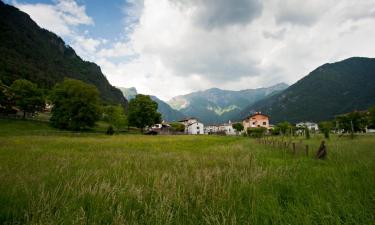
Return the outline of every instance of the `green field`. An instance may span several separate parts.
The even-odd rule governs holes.
[[[294,155],[289,151],[258,144],[254,139],[242,137],[198,136],[158,136],[124,135],[107,136],[94,133],[79,133],[61,132],[50,127],[45,123],[22,121],[0,120],[0,224],[196,224],[375,224],[375,136],[359,136],[352,140],[345,137],[333,137],[327,143],[329,154],[327,160],[323,161],[302,154]],[[322,137],[316,136],[306,142],[315,153]]]

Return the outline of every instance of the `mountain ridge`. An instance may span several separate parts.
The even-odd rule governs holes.
[[[356,110],[363,110],[375,104],[375,58],[357,57],[352,57],[341,61],[333,63],[327,63],[320,66],[282,92],[270,97],[266,98],[246,107],[240,114],[236,116],[237,119],[244,117],[250,112],[261,111],[269,115],[273,123],[288,121],[293,123],[308,120],[317,122],[331,119],[336,115]]]
[[[112,103],[121,104],[127,107],[127,101],[123,96],[121,92],[110,84],[98,65],[91,62],[85,61],[78,56],[74,50],[63,41],[61,37],[47,30],[40,27],[31,19],[29,15],[12,6],[5,4],[0,0],[0,78],[4,84],[9,85],[16,79],[26,79],[38,84],[42,88],[49,89],[53,87],[56,83],[60,82],[65,78],[73,78],[93,85],[97,87],[100,93],[102,100]]]

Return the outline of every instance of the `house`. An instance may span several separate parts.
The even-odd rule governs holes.
[[[221,124],[219,127],[219,131],[223,132],[227,135],[236,135],[236,131],[233,127],[231,121],[230,121],[227,123]]]
[[[269,129],[269,116],[266,115],[261,113],[262,112],[257,112],[252,115],[249,116],[243,120],[243,124],[245,132],[248,128],[254,128],[263,127],[267,129]]]
[[[317,123],[311,122],[299,122],[301,123],[297,123],[296,126],[297,128],[301,128],[306,127],[311,131],[317,131],[319,130],[318,125]]]
[[[204,133],[207,134],[214,134],[218,132],[219,130],[219,126],[217,125],[208,125],[210,126],[205,126],[204,129]]]
[[[218,125],[213,125],[205,126],[205,134],[210,134],[235,135],[237,134],[236,130],[232,127],[233,123],[230,121],[227,123],[226,123]]]
[[[186,119],[180,120],[179,122],[185,125],[185,133],[188,134],[204,134],[204,127],[203,123],[199,122],[196,118],[188,118]]]

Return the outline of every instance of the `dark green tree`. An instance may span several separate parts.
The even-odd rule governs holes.
[[[151,99],[150,96],[146,95],[138,94],[137,96],[130,101],[129,106],[128,115],[128,119],[129,125],[134,126],[141,129],[141,133],[143,130],[146,126],[151,126],[153,125],[161,122],[161,114],[157,112],[158,104]]]
[[[120,105],[114,106],[115,105],[110,105],[108,106],[104,106],[103,109],[103,114],[102,119],[110,124],[110,125],[118,130],[119,130],[126,127],[128,123],[127,124],[127,119],[124,108]]]
[[[231,126],[238,132],[240,132],[244,130],[244,127],[242,123],[236,123]]]
[[[323,133],[325,138],[328,139],[329,139],[330,133],[333,128],[333,124],[332,121],[323,121],[325,122],[321,122],[317,125],[319,126],[319,130]]]
[[[50,120],[53,126],[61,129],[78,130],[82,130],[90,128],[94,126],[96,121],[100,118],[99,92],[95,86],[87,84],[81,81],[72,79],[66,79],[61,83],[56,85],[52,91],[51,100],[53,105],[52,112],[52,116]]]
[[[12,107],[14,104],[13,100],[14,100],[13,94],[8,86],[4,85],[0,79],[0,113],[8,114],[9,113],[12,111]]]
[[[279,130],[282,135],[286,135],[291,133],[291,129],[292,127],[290,123],[286,121],[284,122],[278,123],[277,126]]]
[[[375,106],[374,106],[370,108],[369,108],[368,112],[369,112],[368,116],[369,115],[368,119],[369,117],[369,128],[375,129]]]
[[[15,80],[11,86],[10,87],[10,91],[12,92],[14,100],[15,106],[19,108],[19,109],[23,111],[23,118],[25,118],[27,113],[29,113],[33,114],[36,112],[43,110],[45,106],[45,99],[44,99],[42,91],[38,89],[37,85],[27,80],[21,79],[19,80]]]
[[[343,115],[337,116],[336,119],[338,123],[340,129],[341,129],[346,133],[364,132],[366,128],[370,123],[369,119],[368,118],[368,114],[365,112],[360,112],[356,111]]]

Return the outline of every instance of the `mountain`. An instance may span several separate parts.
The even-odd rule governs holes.
[[[165,102],[161,100],[155,96],[150,96],[152,100],[158,103],[158,112],[162,114],[162,119],[166,121],[177,121],[182,119],[186,117],[184,114],[172,108]],[[135,87],[128,88],[118,87],[122,92],[125,97],[129,100],[133,99],[138,93]]]
[[[137,95],[137,91],[135,87],[128,88],[118,87],[117,87],[122,93],[126,99],[130,101],[132,99]]]
[[[165,102],[159,99],[155,96],[150,96],[152,100],[158,103],[158,112],[162,114],[162,116],[163,120],[168,121],[177,121],[186,118],[186,116],[182,113],[172,108]]]
[[[300,80],[282,92],[251,105],[242,111],[237,118],[243,118],[251,112],[258,111],[267,114],[271,117],[271,122],[275,123],[283,121],[287,121],[295,123],[302,121],[321,121],[331,119],[340,114],[356,110],[363,110],[375,105],[375,58],[364,58],[354,57],[335,63],[322,65]]]
[[[126,106],[127,102],[120,91],[111,85],[101,71],[100,67],[94,63],[83,61],[75,52],[72,48],[65,44],[63,40],[53,33],[41,28],[25,13],[12,6],[7,5],[0,1],[0,78],[4,84],[9,85],[16,79],[26,79],[38,84],[40,87],[48,89],[54,86],[57,82],[61,82],[65,77],[77,79],[94,85],[97,87],[103,100],[112,103],[120,103]]]
[[[213,88],[203,91],[194,92],[186,95],[183,95],[172,98],[168,103],[173,108],[181,112],[186,115],[199,118],[203,123],[210,124],[227,122],[229,120],[233,118],[237,115],[247,106],[266,97],[277,93],[287,88],[289,86],[284,83],[280,83],[271,87],[254,89],[249,89],[238,91],[221,90],[217,88]]]

